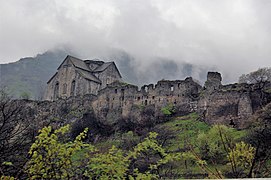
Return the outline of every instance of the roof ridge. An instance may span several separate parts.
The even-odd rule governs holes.
[[[67,57],[71,57],[78,60],[85,61],[81,59],[71,55],[67,55]]]
[[[93,74],[89,71],[87,71],[83,69],[76,67],[75,68],[78,72],[79,70],[80,75],[84,77],[86,79],[88,79],[96,82],[101,83],[101,80],[98,78]],[[92,77],[87,77],[87,76],[91,76]],[[86,73],[88,74],[85,74]]]

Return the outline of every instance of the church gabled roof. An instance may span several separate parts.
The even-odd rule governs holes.
[[[82,60],[78,58],[68,55],[60,65],[57,69],[58,70],[60,69],[63,64],[63,63],[68,61],[72,63],[74,66],[77,72],[78,72],[86,79],[93,81],[97,83],[102,83],[100,79],[96,77],[93,73],[99,73],[105,71],[109,66],[113,64],[116,68],[116,69],[120,76],[121,78],[121,75],[118,70],[114,62],[104,62],[97,59],[91,60]],[[88,64],[91,64],[91,62],[99,66],[93,70],[91,70]],[[57,75],[57,71],[50,79],[47,83],[48,83]]]
[[[88,71],[92,71],[90,69],[84,61],[80,59],[70,56],[71,57],[69,57],[74,66],[81,69]]]
[[[113,65],[113,62],[105,62],[107,63],[103,63],[100,67],[99,65],[96,69],[95,68],[93,72],[99,72],[103,71],[108,68],[112,63]]]
[[[122,77],[119,71],[114,62],[107,62],[98,67],[94,70],[92,71],[95,73],[103,72],[105,70],[111,65],[114,65],[120,77]]]
[[[82,70],[78,68],[76,68],[76,71],[82,76],[86,79],[99,83],[101,83],[101,82],[97,77],[90,73],[86,71]]]

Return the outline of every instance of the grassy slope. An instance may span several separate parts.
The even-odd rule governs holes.
[[[181,152],[188,151],[190,145],[195,145],[197,142],[198,134],[202,132],[206,132],[212,127],[204,122],[198,120],[198,116],[196,113],[192,113],[186,116],[177,117],[172,120],[165,123],[160,124],[156,126],[160,129],[165,129],[172,132],[174,134],[174,138],[168,139],[166,144],[164,146],[165,149],[170,152]],[[183,161],[171,163],[172,173],[176,175],[176,177],[195,178],[204,178],[204,173],[194,162],[181,160]],[[130,139],[140,139],[135,134],[131,136],[131,132],[122,134],[118,133],[108,139],[98,143],[94,145],[104,152],[110,148],[114,145],[118,147],[121,147],[123,140],[129,134]],[[212,170],[216,168],[220,171],[227,171],[228,167],[222,164],[214,165],[210,164],[209,166]],[[246,135],[246,131],[233,131],[234,135],[236,139],[240,139]],[[164,168],[169,168],[168,166]]]

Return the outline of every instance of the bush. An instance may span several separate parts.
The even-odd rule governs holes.
[[[170,116],[174,114],[175,112],[173,104],[168,104],[168,105],[164,107],[161,109],[162,113],[166,116]]]
[[[87,129],[78,135],[74,141],[68,142],[61,140],[61,136],[62,136],[69,131],[69,124],[57,130],[53,131],[51,127],[46,127],[41,130],[36,140],[32,145],[29,152],[31,158],[27,164],[27,168],[26,170],[30,179],[81,179],[87,177],[91,179],[139,179],[149,179],[158,178],[159,174],[157,173],[160,166],[169,162],[177,160],[181,158],[181,154],[176,153],[172,154],[165,151],[156,141],[157,133],[150,133],[148,137],[144,139],[144,141],[136,145],[132,150],[125,152],[113,146],[108,152],[101,153],[96,150],[94,146],[82,142],[82,139],[86,137]],[[142,155],[151,153],[159,156],[150,164],[144,164],[148,167],[143,171],[137,168],[136,167],[135,163]]]

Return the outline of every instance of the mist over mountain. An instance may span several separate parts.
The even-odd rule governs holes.
[[[22,58],[16,62],[5,64],[0,64],[0,72],[1,76],[0,83],[0,87],[5,87],[14,98],[19,98],[25,94],[29,95],[31,99],[42,99],[46,85],[46,83],[57,70],[57,68],[68,54],[81,58],[79,55],[68,50],[58,50],[45,51],[45,53],[39,54],[34,57],[28,57]],[[174,80],[175,79],[183,79],[186,77],[190,76],[202,82],[205,81],[207,71],[215,68],[199,67],[199,66],[187,63],[180,63],[170,59],[156,57],[155,61],[141,65],[129,54],[123,51],[116,51],[107,57],[97,57],[101,60],[106,61],[115,61],[122,75],[124,81],[140,86],[146,84],[155,83],[159,80],[164,79]]]
[[[13,63],[3,64],[0,65],[0,70],[1,76],[0,83],[0,87],[5,87],[8,91],[13,97],[18,98],[24,93],[29,94],[31,98],[36,99],[41,99],[43,95],[48,79],[51,76],[55,73],[57,67],[65,57],[67,52],[62,51],[59,50],[55,51],[48,51],[44,53],[38,55],[34,57],[28,57],[22,58],[16,62]]]
[[[26,56],[31,57],[48,50],[64,46],[73,50],[82,59],[90,58],[111,59],[111,56],[124,56],[120,51],[126,52],[132,59],[128,63],[137,69],[136,77],[141,79],[135,82],[143,81],[148,82],[153,79],[182,77],[186,73],[184,69],[189,69],[189,63],[198,68],[192,68],[192,73],[199,74],[198,69],[214,68],[223,74],[224,83],[233,83],[244,73],[248,73],[261,67],[270,67],[271,47],[271,1],[265,0],[227,0],[223,1],[201,0],[173,0],[169,2],[160,0],[116,1],[107,0],[103,1],[95,0],[90,1],[80,0],[38,1],[34,0],[20,1],[13,0],[11,1],[1,1],[0,12],[0,63],[12,62]],[[177,63],[176,73],[169,75],[167,70],[153,69],[165,64],[170,66]]]
[[[155,83],[159,80],[164,79],[171,80],[180,79],[184,79],[189,76],[190,76],[202,83],[206,80],[206,76],[207,72],[213,70],[217,70],[215,67],[199,66],[195,64],[192,64],[184,62],[178,62],[172,59],[157,57],[152,59],[151,63],[145,62],[147,63],[140,64],[137,60],[127,53],[123,51],[118,51],[113,55],[111,55],[111,59],[115,61],[123,76],[124,80],[133,84],[140,85],[146,84]]]

